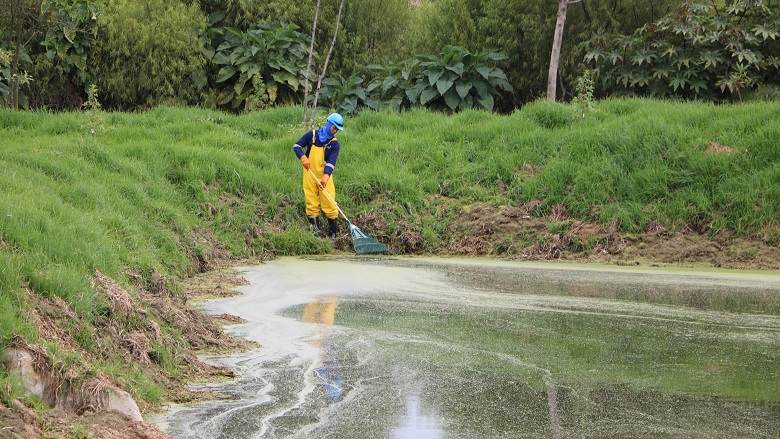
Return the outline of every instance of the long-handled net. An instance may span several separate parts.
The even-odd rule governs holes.
[[[350,221],[335,201],[325,189],[312,171],[309,168],[308,171],[318,184],[327,197],[332,201],[346,221],[349,227],[352,243],[356,254],[389,254],[389,248],[368,235]]]

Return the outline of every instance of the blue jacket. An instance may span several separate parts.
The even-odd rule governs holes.
[[[299,159],[304,155],[308,156],[314,140],[314,145],[318,147],[325,147],[324,155],[325,163],[324,173],[330,175],[331,175],[335,167],[340,148],[340,142],[334,137],[323,145],[317,140],[314,129],[313,131],[307,131],[296,143],[293,147],[294,152]],[[304,154],[304,147],[306,152]]]

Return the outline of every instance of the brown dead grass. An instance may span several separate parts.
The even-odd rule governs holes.
[[[97,439],[170,439],[170,436],[153,425],[141,422],[128,421],[121,414],[108,412],[100,413],[87,413],[80,415],[63,410],[53,409],[42,412],[35,412],[29,409],[18,406],[19,402],[16,407],[10,408],[0,405],[0,439],[70,439],[78,437],[91,437]]]
[[[724,154],[731,154],[735,151],[730,146],[723,145],[717,142],[710,142],[710,143],[705,151],[709,153]]]
[[[445,250],[453,255],[474,256],[489,255],[513,259],[588,262],[623,265],[653,265],[706,266],[739,269],[780,269],[780,238],[780,224],[765,229],[763,239],[750,239],[723,232],[711,237],[708,228],[697,224],[684,225],[675,230],[670,230],[653,220],[642,234],[622,233],[614,223],[603,224],[570,219],[569,214],[563,206],[553,206],[545,217],[539,215],[540,202],[531,202],[522,206],[503,205],[499,206],[472,205],[459,208],[448,232],[450,239]],[[422,253],[426,250],[426,244],[413,225],[406,227],[414,238],[409,243],[405,242],[403,233],[392,237],[387,231],[387,226],[380,221],[372,221],[372,229],[381,237],[391,236],[382,242],[389,242],[393,253],[409,254]],[[728,147],[712,146],[720,153],[729,153]]]

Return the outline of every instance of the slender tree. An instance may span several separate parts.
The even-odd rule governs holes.
[[[556,95],[557,77],[560,55],[563,33],[568,7],[568,5],[579,2],[581,0],[559,0],[559,4],[550,61],[548,73],[547,94],[547,100],[556,101]]]
[[[20,103],[20,96],[19,91],[20,85],[27,80],[26,74],[20,70],[20,63],[24,60],[31,62],[25,48],[40,30],[35,24],[41,7],[41,0],[0,0],[0,36],[7,38],[6,44],[12,55],[10,61],[9,90],[8,103],[10,108],[18,110]]]
[[[314,20],[312,28],[311,40],[305,80],[304,90],[303,109],[303,123],[306,124],[306,115],[308,107],[309,83],[309,79],[314,51],[314,47],[315,41],[317,24],[321,2],[321,0],[318,0],[316,6]]]
[[[313,125],[314,119],[314,115],[316,111],[318,99],[322,82],[326,74],[328,63],[331,57],[338,33],[342,13],[345,0],[341,0],[339,9],[332,41],[325,60],[322,71],[318,79],[317,87],[314,96],[314,101],[310,112],[309,123]]]

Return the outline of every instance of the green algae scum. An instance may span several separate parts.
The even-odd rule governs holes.
[[[724,271],[693,271],[423,258],[342,258],[284,259],[241,270],[251,285],[241,289],[245,295],[209,304],[209,312],[236,312],[250,322],[233,330],[264,345],[261,350],[219,360],[238,369],[243,379],[222,389],[234,398],[196,407],[177,408],[159,421],[174,438],[194,438],[206,431],[210,437],[366,437],[410,438],[605,437],[729,437],[774,438],[780,429],[780,317],[776,306],[780,298],[780,274]],[[301,271],[320,280],[316,287],[300,276]],[[708,302],[701,298],[708,295],[721,299]]]

